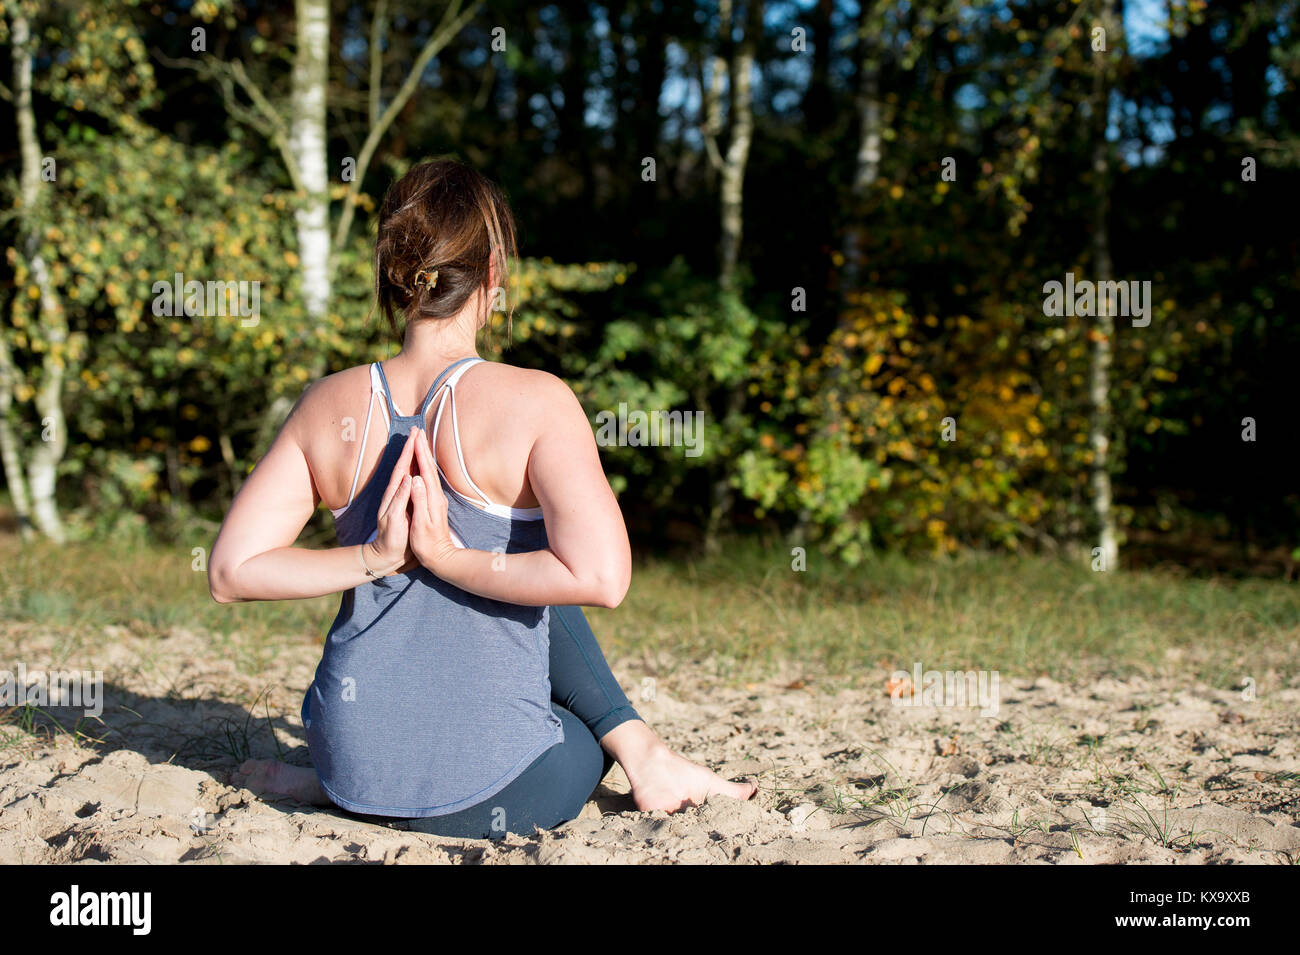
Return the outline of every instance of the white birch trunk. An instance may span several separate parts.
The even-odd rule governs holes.
[[[0,459],[22,539],[30,539],[33,535],[26,481],[22,464],[22,452],[10,418],[14,394],[17,384],[17,373],[12,363],[12,357],[7,341],[0,332]]]
[[[327,0],[296,0],[297,40],[291,94],[291,141],[306,194],[295,213],[303,299],[308,323],[323,323],[328,319],[331,285],[326,109],[329,47],[329,5]]]
[[[762,31],[762,0],[749,0],[743,36],[732,56],[730,74],[732,98],[731,131],[721,173],[721,238],[719,283],[724,290],[734,290],[743,224],[743,185],[753,134],[753,99],[752,76],[754,68],[756,43]],[[734,504],[734,496],[725,462],[720,462],[720,471],[713,480],[709,515],[705,531],[705,549],[715,552],[719,546],[718,535]],[[743,409],[745,395],[741,381],[731,386],[722,421],[726,421]],[[731,12],[729,3],[724,8],[725,24],[730,22]]]
[[[328,321],[332,279],[329,216],[327,137],[327,99],[330,21],[328,0],[296,0],[296,46],[290,98],[290,146],[296,162],[304,195],[300,197],[295,215],[299,275],[304,312],[304,334]],[[270,404],[262,421],[259,445],[264,450],[292,407],[293,398],[278,395]],[[311,378],[318,378],[325,370],[319,361],[311,369]]]
[[[860,127],[854,174],[851,189],[850,213],[852,217],[845,230],[842,247],[844,262],[841,285],[842,291],[852,291],[858,283],[865,230],[865,208],[871,189],[877,181],[882,157],[883,123],[880,99],[880,63],[879,48],[870,19],[870,6],[863,0],[859,41],[859,73],[855,101]]]
[[[56,499],[57,469],[66,448],[66,430],[62,404],[62,385],[65,367],[67,332],[66,317],[47,264],[40,253],[40,206],[43,201],[41,173],[41,152],[37,138],[32,97],[32,40],[29,24],[20,5],[13,5],[11,16],[14,69],[14,101],[21,161],[19,214],[23,251],[38,291],[39,332],[44,347],[41,378],[34,402],[40,423],[40,440],[29,454],[27,479],[32,516],[41,533],[60,543],[65,539]]]
[[[1118,570],[1118,539],[1110,472],[1113,417],[1111,402],[1111,377],[1115,316],[1110,312],[1110,296],[1098,296],[1097,323],[1092,339],[1089,391],[1091,417],[1089,441],[1092,452],[1091,473],[1092,503],[1099,534],[1098,542],[1104,567],[1107,571]],[[1110,53],[1100,53],[1095,64],[1093,99],[1093,151],[1092,160],[1094,180],[1093,266],[1096,274],[1092,278],[1100,286],[1114,279],[1108,232],[1110,157],[1107,139],[1109,88],[1108,75]],[[1118,25],[1114,13],[1114,0],[1103,0],[1102,23],[1107,32],[1107,47],[1119,49]]]
[[[723,163],[721,179],[721,245],[720,284],[725,288],[731,288],[734,282],[743,228],[743,184],[753,133],[753,102],[752,79],[756,33],[761,27],[761,0],[749,0],[751,7],[744,35],[733,54],[730,75],[732,90],[731,134]]]

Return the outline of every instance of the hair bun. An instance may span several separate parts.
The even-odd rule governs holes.
[[[405,321],[450,318],[460,313],[474,296],[481,296],[486,310],[494,286],[507,287],[516,248],[513,216],[501,190],[471,167],[446,159],[417,164],[389,188],[380,206],[375,245],[375,299],[395,336],[402,333],[395,314],[400,312]]]

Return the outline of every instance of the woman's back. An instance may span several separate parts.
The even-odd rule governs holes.
[[[410,816],[442,815],[476,804],[507,785],[542,752],[564,738],[560,722],[549,706],[547,607],[523,607],[472,594],[441,580],[418,564],[404,572],[379,579],[345,592],[314,680],[303,702],[303,720],[322,786],[335,803],[357,812]],[[394,400],[390,380],[380,364],[368,369],[369,421],[358,429],[360,470],[354,472],[344,507],[334,510],[340,545],[363,544],[375,535],[380,502],[410,431],[434,420],[430,435],[448,436],[437,457],[458,464],[467,494],[443,479],[449,525],[457,545],[506,555],[536,551],[548,546],[541,509],[504,507],[486,496],[471,471],[494,488],[506,484],[499,471],[513,459],[526,484],[527,450],[520,454],[521,430],[498,401],[469,429],[459,419],[466,402],[460,387],[470,371],[487,371],[478,357],[464,357],[440,373],[422,401],[402,407]],[[483,446],[483,427],[494,422],[504,436],[493,471],[481,470],[466,448]]]
[[[546,373],[493,362],[476,362],[455,385],[456,417],[464,458],[470,474],[465,474],[455,450],[455,430],[447,420],[435,436],[431,426],[442,396],[436,395],[421,424],[429,430],[438,461],[454,490],[473,499],[475,484],[494,502],[518,508],[539,506],[528,480],[528,458],[545,420],[555,420],[565,408],[563,383]],[[371,365],[355,367],[325,378],[311,388],[301,407],[305,458],[323,504],[336,512],[347,506],[355,479],[358,490],[373,480],[385,433],[384,415],[387,408]],[[460,356],[433,355],[417,366],[408,356],[402,355],[381,364],[397,412],[416,415],[437,375]]]

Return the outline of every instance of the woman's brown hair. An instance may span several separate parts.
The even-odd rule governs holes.
[[[502,189],[471,167],[448,158],[418,163],[389,188],[380,207],[375,248],[375,297],[395,335],[402,335],[396,315],[400,310],[406,322],[421,318],[444,319],[456,315],[479,289],[483,291],[484,324],[492,307],[498,303],[507,309],[508,335],[514,304],[506,301],[510,264],[517,254],[514,217]]]

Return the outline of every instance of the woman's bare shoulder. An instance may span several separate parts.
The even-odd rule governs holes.
[[[326,376],[312,383],[305,388],[289,417],[286,427],[305,429],[304,435],[315,434],[320,427],[335,424],[341,427],[349,423],[345,419],[354,418],[358,407],[364,408],[364,398],[370,390],[370,365],[362,365],[346,369]]]
[[[484,363],[478,377],[478,386],[484,389],[490,389],[526,399],[550,410],[575,404],[577,400],[573,390],[562,378],[548,371],[511,365],[501,362],[490,361]]]

